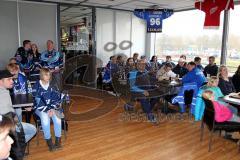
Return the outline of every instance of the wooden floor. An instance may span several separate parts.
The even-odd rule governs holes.
[[[49,152],[41,132],[40,135],[40,143],[38,147],[36,144],[36,139],[32,139],[30,146],[30,155],[26,158],[29,160],[100,160],[163,160],[236,160],[240,159],[240,153],[238,153],[236,143],[224,139],[215,134],[213,141],[212,152],[208,152],[208,132],[206,129],[204,139],[201,143],[200,140],[200,123],[194,123],[188,120],[184,121],[162,121],[159,125],[155,126],[147,122],[132,120],[126,120],[123,115],[122,102],[120,101],[117,108],[104,116],[92,120],[82,121],[69,121],[69,130],[67,134],[67,140],[62,139],[63,145],[63,149],[55,152]],[[72,97],[75,102],[75,111],[82,107],[84,111],[88,111],[87,106],[96,108],[96,100],[89,98],[79,98],[74,96]],[[109,96],[104,95],[106,102]]]

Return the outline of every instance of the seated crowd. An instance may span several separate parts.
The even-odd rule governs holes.
[[[5,70],[0,70],[0,97],[5,100],[0,102],[0,137],[4,134],[6,139],[9,143],[13,143],[12,149],[10,157],[14,159],[21,159],[25,153],[25,147],[28,143],[35,135],[37,131],[35,126],[31,124],[31,117],[33,116],[40,120],[44,138],[46,141],[50,151],[54,151],[61,148],[61,122],[63,117],[63,113],[61,108],[61,104],[65,96],[61,93],[61,74],[63,67],[63,56],[61,53],[54,49],[54,43],[50,40],[47,41],[47,49],[41,53],[39,53],[38,48],[36,44],[31,44],[31,40],[23,40],[23,46],[18,48],[14,57],[9,60],[9,64],[7,65]],[[11,97],[19,95],[25,95],[30,93],[33,97],[33,107],[13,107]],[[53,145],[50,129],[50,119],[54,120],[53,121],[55,137],[55,142]],[[22,114],[23,108],[26,112],[25,122],[23,122]],[[8,132],[14,141],[14,144],[11,139],[5,136]],[[19,141],[19,137],[23,137],[24,141]],[[8,158],[9,155],[5,153],[4,158]],[[9,147],[5,149],[9,151]],[[0,159],[2,159],[2,155],[0,155]]]
[[[201,97],[205,90],[209,90],[213,91],[215,100],[219,98],[234,92],[239,92],[239,86],[236,82],[240,80],[240,66],[233,76],[233,78],[229,78],[228,71],[226,66],[222,65],[218,67],[215,62],[215,57],[211,56],[209,58],[209,64],[205,67],[202,66],[200,57],[195,57],[193,61],[186,62],[186,55],[180,55],[177,65],[171,60],[171,56],[166,56],[166,60],[162,63],[158,63],[157,56],[153,56],[149,62],[146,56],[142,56],[138,59],[139,54],[134,52],[133,57],[128,58],[125,64],[123,61],[122,55],[115,56],[111,56],[109,62],[104,70],[103,81],[104,83],[108,83],[114,85],[111,87],[117,91],[118,87],[114,81],[118,81],[120,79],[124,79],[128,82],[130,91],[132,96],[130,101],[125,104],[124,109],[127,110],[132,110],[133,106],[132,100],[138,100],[141,104],[143,110],[148,118],[150,122],[156,123],[156,119],[152,113],[152,110],[157,101],[160,96],[157,96],[156,89],[156,84],[160,81],[169,80],[173,80],[177,79],[181,81],[183,85],[190,84],[194,83],[197,87],[198,91],[198,97]],[[201,120],[203,112],[201,107],[204,106],[197,99],[196,110],[198,111],[193,111],[195,116],[195,120]],[[165,100],[171,102],[173,96],[165,96]],[[234,113],[236,113],[237,109],[231,106],[227,107]],[[121,59],[121,63],[120,65],[118,59]],[[186,99],[188,99],[188,95]]]
[[[22,47],[18,48],[15,57],[11,58],[5,70],[0,70],[0,97],[5,100],[0,102],[0,140],[6,141],[6,150],[4,155],[0,155],[0,159],[2,158],[6,159],[9,155],[10,146],[13,142],[11,138],[7,136],[9,132],[15,143],[19,139],[13,136],[20,135],[24,136],[24,146],[36,135],[36,127],[30,123],[32,115],[40,119],[43,134],[50,151],[58,150],[61,146],[61,137],[63,112],[61,106],[64,96],[61,92],[61,72],[63,68],[63,55],[54,48],[53,41],[47,40],[47,49],[40,54],[36,44],[31,44],[31,41],[25,40]],[[232,78],[229,78],[227,67],[222,65],[218,67],[213,56],[209,57],[209,64],[205,67],[201,66],[201,57],[195,57],[193,61],[187,62],[185,54],[180,56],[177,65],[171,60],[171,56],[166,56],[166,60],[162,63],[158,62],[157,56],[153,56],[149,62],[146,56],[142,56],[138,59],[139,53],[134,53],[133,57],[129,57],[126,61],[122,55],[115,56],[111,56],[110,60],[104,69],[103,83],[110,84],[112,91],[118,88],[117,84],[119,80],[127,80],[131,96],[130,101],[126,103],[124,108],[128,110],[132,109],[132,102],[136,100],[140,102],[143,111],[146,115],[149,121],[155,124],[157,121],[153,113],[153,109],[155,105],[159,100],[159,91],[156,85],[159,81],[180,80],[183,85],[188,84],[192,84],[196,85],[198,92],[194,115],[196,120],[200,120],[203,116],[204,108],[202,97],[209,100],[213,101],[214,107],[217,111],[217,115],[216,120],[220,122],[225,121],[229,121],[240,122],[240,119],[237,114],[238,110],[233,106],[227,104],[218,99],[231,93],[240,91],[238,82],[240,79],[240,65]],[[32,94],[34,103],[33,107],[25,107],[26,113],[25,122],[23,122],[22,113],[22,108],[13,108],[11,97],[19,94],[23,95],[28,94]],[[55,143],[53,144],[50,130],[51,118],[53,122],[55,138]],[[174,97],[165,97],[165,100],[170,100]],[[19,155],[19,150],[14,153]]]

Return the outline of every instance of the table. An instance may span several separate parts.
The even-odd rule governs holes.
[[[20,94],[14,95],[15,94],[11,95],[12,105],[13,103],[13,108],[28,107],[33,106],[33,96],[30,94]]]
[[[238,98],[234,98],[229,96],[231,95],[226,95],[228,96],[224,96],[223,98],[220,98],[225,102],[236,105],[239,105],[240,107],[240,99]]]
[[[183,86],[182,81],[178,80],[171,80],[173,81],[167,80],[161,80],[163,81],[158,81],[157,80],[156,85],[158,88],[159,92],[160,92],[162,97],[164,97],[164,102],[163,111],[164,113],[168,113],[168,102],[165,98],[165,96],[170,96],[178,94],[182,87]]]

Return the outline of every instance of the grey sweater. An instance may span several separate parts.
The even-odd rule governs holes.
[[[0,114],[3,115],[9,112],[14,112],[14,110],[12,106],[12,103],[10,95],[9,90],[8,90],[4,88],[0,87]]]

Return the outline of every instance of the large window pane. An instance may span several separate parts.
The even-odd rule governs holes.
[[[230,13],[229,31],[228,46],[227,44],[228,48],[227,54],[228,52],[226,63],[229,68],[231,72],[235,72],[237,69],[238,65],[240,65],[240,32],[239,27],[240,7],[239,5],[235,5],[234,10],[231,10]]]
[[[203,29],[203,25],[205,16],[205,13],[199,10],[193,10],[191,11],[177,12],[169,18],[163,21],[163,33],[157,33],[156,42],[156,47],[155,54],[164,59],[166,55],[171,55],[173,59],[177,61],[177,60],[181,54],[187,55],[187,61],[193,60],[196,55],[202,57],[202,62],[207,64],[207,57],[211,56],[215,56],[217,64],[219,64],[221,52],[222,26],[223,28],[223,11],[221,17],[221,24],[219,29]]]

